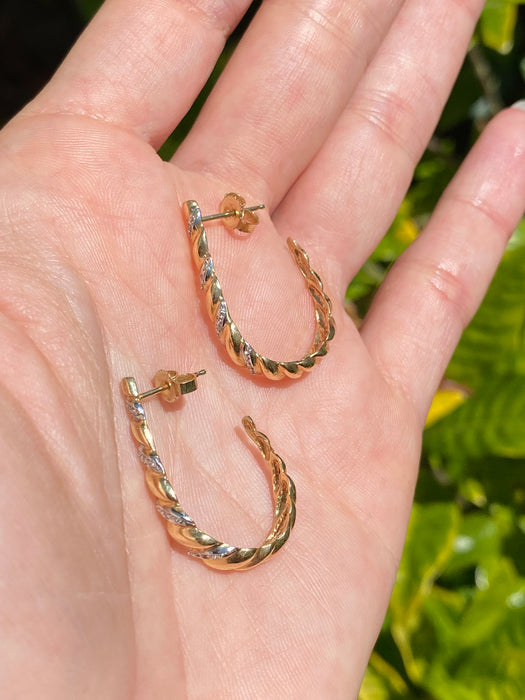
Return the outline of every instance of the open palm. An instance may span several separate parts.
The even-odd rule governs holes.
[[[481,0],[365,0],[264,2],[192,130],[170,164],[162,163],[155,151],[184,114],[210,72],[226,37],[248,6],[247,0],[109,0],[43,93],[5,128],[1,138],[3,199],[0,212],[2,469],[1,514],[2,589],[0,617],[7,664],[2,680],[3,698],[344,698],[355,696],[387,605],[403,543],[417,469],[422,426],[432,396],[462,330],[477,307],[525,202],[525,113],[515,108],[501,114],[488,128],[444,196],[426,230],[393,267],[359,333],[342,309],[345,287],[390,224],[457,73],[481,6]],[[142,391],[160,367],[184,372],[207,369],[197,391],[171,409],[152,398],[147,411],[163,460],[184,507],[204,530],[241,547],[259,543],[267,532],[272,509],[267,479],[238,424],[248,412],[287,464],[298,491],[298,521],[286,547],[270,561],[246,573],[216,573],[172,547],[146,489],[118,388],[122,376],[134,375]],[[255,349],[274,359],[298,359],[309,347],[314,326],[311,302],[284,242],[291,234],[307,251],[333,302],[337,331],[327,357],[302,379],[272,383],[233,366],[217,339],[201,299],[181,210],[183,200],[198,199],[204,213],[215,212],[224,193],[233,190],[268,207],[252,237],[242,240],[215,222],[208,227],[209,244],[234,319]]]

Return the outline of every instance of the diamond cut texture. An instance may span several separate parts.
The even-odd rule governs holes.
[[[167,520],[179,525],[186,526],[195,526],[195,523],[189,515],[183,511],[177,511],[174,507],[157,504],[156,507],[157,511]]]
[[[191,235],[196,228],[198,228],[202,221],[202,217],[201,212],[199,208],[194,208],[188,219],[188,234]]]
[[[251,346],[247,341],[244,341],[242,348],[242,354],[246,367],[255,375],[254,365],[252,359],[253,348]]]
[[[149,469],[157,473],[161,474],[165,474],[165,470],[163,465],[158,455],[156,454],[149,454],[144,446],[140,444],[139,451],[139,457],[142,463]]]
[[[222,544],[207,550],[199,552],[200,551],[190,551],[187,553],[197,558],[206,559],[219,559],[224,558],[232,554],[237,551],[237,548],[230,545]]]
[[[220,336],[224,327],[226,322],[227,312],[227,306],[225,301],[221,301],[218,308],[216,317],[215,326],[217,334]]]
[[[134,421],[139,422],[146,420],[146,416],[145,411],[142,405],[139,401],[135,401],[129,400],[127,403],[127,409],[129,414]]]
[[[213,261],[211,257],[207,257],[205,260],[201,269],[200,278],[201,289],[203,289],[211,277],[214,269]]]

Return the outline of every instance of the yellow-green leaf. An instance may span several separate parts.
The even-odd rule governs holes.
[[[458,408],[467,399],[467,393],[459,388],[439,390],[435,395],[428,413],[425,426],[427,428],[431,426]]]
[[[497,51],[502,54],[508,54],[512,50],[514,43],[514,33],[516,25],[518,13],[517,5],[507,2],[502,1],[500,2],[493,2],[487,5],[482,14],[480,22],[481,37],[484,44],[488,47]]]
[[[398,672],[377,653],[373,651],[361,688],[358,700],[400,700],[407,697],[408,693],[408,687]]]

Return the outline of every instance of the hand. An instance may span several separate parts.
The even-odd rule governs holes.
[[[342,309],[345,288],[385,232],[400,203],[463,59],[482,1],[373,0],[264,2],[173,163],[162,163],[155,152],[187,110],[214,65],[225,38],[247,8],[248,1],[108,0],[46,89],[3,130],[2,139],[0,402],[2,408],[1,585],[0,622],[7,666],[2,684],[5,697],[74,698],[331,698],[355,696],[386,609],[402,547],[417,472],[421,433],[429,403],[462,331],[482,297],[525,202],[525,113],[515,108],[502,113],[488,127],[442,199],[425,231],[392,268],[359,333]],[[189,371],[207,368],[198,390],[173,411],[152,398],[147,410],[159,449],[183,505],[202,528],[227,542],[248,546],[264,539],[272,509],[267,480],[237,427],[248,412],[286,462],[298,492],[298,520],[288,543],[274,559],[247,573],[219,574],[173,548],[145,487],[118,387],[121,376],[134,375],[143,391],[158,368]],[[294,382],[269,383],[234,368],[217,341],[201,302],[181,210],[183,200],[196,198],[208,214],[231,189],[268,208],[250,239],[241,241],[216,222],[208,227],[210,245],[233,317],[256,350],[278,359],[297,359],[310,346],[313,324],[311,304],[283,240],[291,234],[305,248],[333,301],[337,332],[329,353],[312,373]]]

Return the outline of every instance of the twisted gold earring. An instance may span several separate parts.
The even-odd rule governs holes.
[[[318,359],[326,355],[329,343],[335,335],[335,324],[332,314],[331,301],[324,291],[321,279],[312,268],[307,253],[292,239],[288,237],[287,242],[295,262],[305,279],[308,291],[314,303],[316,326],[313,342],[307,354],[300,360],[284,362],[272,360],[259,354],[245,339],[232,319],[229,312],[208,246],[205,228],[203,222],[215,219],[222,219],[226,227],[249,233],[253,231],[259,220],[254,210],[264,208],[264,204],[246,208],[244,198],[234,193],[228,193],[221,202],[220,213],[203,217],[198,203],[192,199],[183,203],[183,211],[192,245],[193,259],[200,276],[201,288],[206,296],[209,316],[214,323],[219,340],[225,347],[231,359],[239,366],[245,367],[254,374],[261,374],[270,379],[297,378],[314,367]]]
[[[246,570],[260,564],[272,556],[285,544],[295,523],[296,507],[296,493],[293,481],[287,474],[284,462],[272,449],[269,439],[257,429],[252,419],[246,415],[241,421],[248,436],[259,449],[265,462],[271,470],[274,501],[274,516],[271,530],[260,547],[241,547],[233,546],[215,539],[198,528],[192,518],[182,508],[171,484],[167,477],[163,464],[157,452],[153,436],[147,422],[142,402],[145,398],[158,394],[167,402],[172,402],[197,389],[197,377],[206,371],[180,375],[173,371],[160,370],[154,377],[154,388],[142,393],[138,392],[134,377],[124,377],[121,382],[121,388],[131,422],[132,433],[139,445],[139,456],[146,468],[146,482],[152,495],[156,498],[156,509],[167,522],[167,529],[171,537],[178,543],[189,549],[188,554],[199,559],[209,567],[220,570]]]

